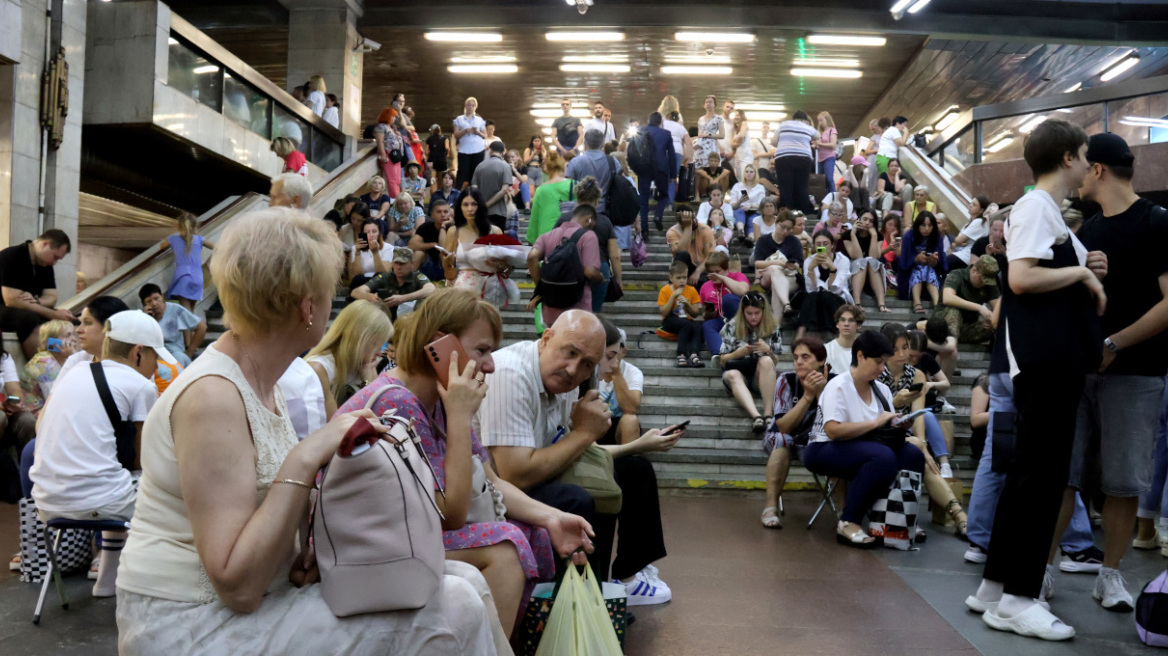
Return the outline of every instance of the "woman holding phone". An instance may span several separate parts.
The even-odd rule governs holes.
[[[381,357],[384,345],[393,339],[394,327],[385,311],[376,304],[365,300],[356,300],[340,312],[320,342],[305,356],[305,360],[315,373],[324,392],[326,417],[335,415],[337,407],[376,377],[376,367]]]
[[[492,355],[502,338],[502,321],[496,308],[466,291],[446,288],[434,293],[420,309],[398,321],[397,368],[386,371],[342,406],[341,413],[360,409],[385,386],[397,386],[381,394],[372,409],[378,416],[390,410],[413,421],[436,478],[435,500],[444,513],[444,542],[448,559],[466,562],[480,569],[492,592],[498,616],[509,638],[530,584],[554,577],[553,547],[561,557],[572,556],[577,565],[587,561],[576,549],[592,550],[592,527],[582,518],[537,502],[496,474],[488,454],[472,428],[473,419],[487,392],[484,376],[495,371]],[[477,516],[476,495],[499,493],[487,517]],[[474,486],[476,468],[486,477],[485,489]]]
[[[756,291],[750,291],[741,297],[736,315],[726,323],[720,334],[722,343],[718,359],[724,371],[722,378],[724,387],[751,417],[753,433],[763,433],[772,414],[776,379],[776,362],[782,348],[781,326],[770,309],[765,295]],[[751,393],[758,393],[764,402],[764,414],[759,415]]]

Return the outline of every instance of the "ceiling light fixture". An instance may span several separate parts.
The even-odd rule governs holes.
[[[1145,117],[1129,116],[1125,116],[1120,121],[1121,124],[1142,127],[1168,128],[1168,120]]]
[[[856,35],[816,34],[811,34],[806,37],[806,43],[820,45],[835,45],[868,46],[876,47],[885,45],[887,40],[885,37],[874,36]]]
[[[206,65],[197,67],[192,70],[193,73],[199,75],[213,73],[219,71],[219,66],[212,64]]]
[[[461,65],[451,65],[447,67],[449,72],[454,73],[468,74],[472,73],[489,74],[506,74],[517,73],[518,67],[513,64],[465,64]]]
[[[537,118],[535,122],[540,126],[549,127],[553,124],[555,119],[549,118]]]
[[[670,56],[668,55],[664,58],[667,63],[684,64],[731,64],[731,56],[706,55],[690,56]]]
[[[735,109],[741,109],[745,111],[764,111],[781,112],[785,110],[785,108],[782,104],[762,103],[739,103],[735,105]]]
[[[553,31],[546,33],[546,40],[554,42],[607,42],[620,41],[624,40],[625,36],[623,32],[599,31]]]
[[[751,43],[755,41],[755,35],[750,33],[734,32],[698,32],[683,31],[675,33],[676,41],[691,42],[743,43]]]
[[[517,61],[515,56],[501,56],[483,55],[485,56],[465,57],[452,57],[450,62],[456,64],[474,64],[497,63],[508,63]]]
[[[1083,85],[1082,82],[1078,82],[1073,85],[1065,90],[1063,93],[1069,93],[1074,92],[1082,88]]]
[[[578,12],[582,15],[587,13],[588,9],[594,4],[594,0],[566,0],[566,4],[576,7]]]
[[[907,11],[907,13],[912,14],[916,14],[929,4],[931,0],[917,0]]]
[[[1011,135],[1007,134],[990,145],[984,147],[983,150],[989,153],[996,153],[1008,147],[1016,139]]]
[[[779,121],[786,118],[786,113],[780,112],[750,111],[747,118],[751,121]],[[735,109],[741,109],[737,105]]]
[[[662,73],[668,75],[732,75],[733,69],[727,66],[690,66],[686,65],[672,66],[668,65],[661,68]]]
[[[943,131],[953,124],[957,120],[960,115],[958,105],[951,105],[945,112],[935,123],[933,127],[938,132]]]
[[[797,67],[790,70],[790,74],[794,76],[807,77],[842,78],[854,79],[862,77],[862,71],[853,69],[802,68]]]
[[[558,109],[532,109],[530,112],[531,115],[538,118],[548,118],[553,119],[563,116],[562,110]],[[588,109],[578,106],[578,108],[570,110],[570,116],[583,119],[590,118],[594,115]]]
[[[1034,130],[1034,129],[1048,118],[1044,115],[1036,115],[1031,118],[1020,125],[1018,131],[1023,134],[1028,134]]]
[[[534,103],[532,106],[533,109],[558,109],[562,107],[562,101],[557,101],[553,102],[544,102]],[[571,100],[572,106],[583,106],[588,104],[584,101]]]
[[[624,62],[628,61],[628,55],[569,55],[562,58],[562,62],[573,63],[592,63],[615,62]]]
[[[169,37],[168,40],[168,45],[172,46],[174,45],[178,45],[179,41],[173,37]]]
[[[591,73],[628,73],[630,70],[630,66],[626,64],[586,63],[569,63],[560,65],[560,70],[564,72]]]
[[[1108,82],[1134,67],[1140,62],[1140,56],[1134,52],[1125,57],[1105,71],[1100,78],[1102,82]]]
[[[818,58],[801,58],[794,60],[793,65],[800,67],[857,68],[861,65],[859,59],[840,59]]]
[[[476,43],[498,42],[502,41],[502,34],[494,32],[455,32],[427,32],[424,36],[426,40],[437,42]]]

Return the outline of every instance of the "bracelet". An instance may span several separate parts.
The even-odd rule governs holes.
[[[306,489],[310,490],[314,489],[314,485],[301,481],[293,479],[277,479],[273,481],[273,484],[288,484],[293,485],[300,486]]]

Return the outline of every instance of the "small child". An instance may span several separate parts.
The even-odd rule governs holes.
[[[172,281],[167,291],[167,298],[175,300],[189,311],[194,311],[196,303],[202,300],[204,283],[202,265],[202,248],[213,250],[215,244],[198,234],[197,220],[193,214],[184,211],[177,219],[177,233],[171,235],[160,244],[163,250],[169,248],[174,251],[175,265]]]
[[[671,265],[669,271],[669,284],[660,289],[657,305],[661,308],[662,330],[677,335],[677,368],[702,368],[706,365],[699,356],[703,341],[702,328],[703,319],[700,298],[696,289],[687,283],[688,269],[685,263],[675,260]]]

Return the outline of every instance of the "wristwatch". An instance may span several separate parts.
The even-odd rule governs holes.
[[[1109,351],[1116,354],[1119,350],[1118,346],[1112,341],[1110,337],[1106,337],[1104,341],[1105,346]]]

